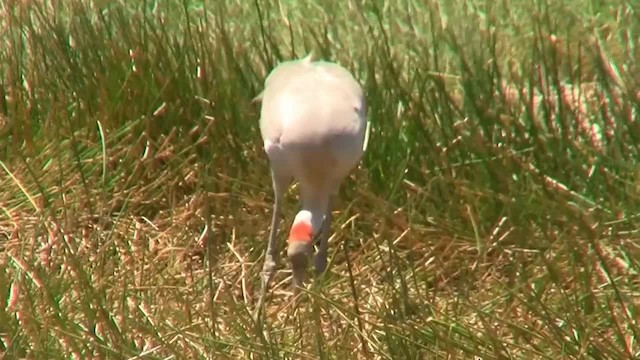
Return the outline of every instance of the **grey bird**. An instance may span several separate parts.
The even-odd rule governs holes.
[[[301,208],[295,217],[288,238],[287,256],[292,270],[292,282],[294,294],[299,292],[305,278],[308,260],[313,255],[315,274],[322,274],[327,268],[328,241],[331,224],[331,202],[338,192],[340,184],[359,162],[365,149],[365,136],[367,132],[366,103],[362,88],[348,70],[338,64],[324,61],[312,61],[311,55],[304,58],[280,63],[266,78],[263,92],[254,100],[261,101],[260,128],[265,151],[269,158],[274,196],[273,212],[262,275],[262,285],[261,302],[278,263],[277,238],[278,234],[277,227],[281,217],[280,210],[284,194],[293,179],[298,182]],[[313,254],[315,241],[317,241],[317,251]]]

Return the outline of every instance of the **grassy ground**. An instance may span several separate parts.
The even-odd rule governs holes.
[[[406,1],[367,2],[257,1],[78,1],[3,1],[0,15],[0,358],[54,359],[63,358],[336,358],[624,359],[640,356],[640,225],[640,68],[640,13],[635,1],[500,2]],[[297,308],[291,303],[287,264],[282,262],[267,303],[265,326],[261,329],[252,321],[271,211],[272,191],[257,125],[258,109],[250,100],[259,93],[266,74],[280,61],[310,54],[348,66],[366,87],[372,135],[365,159],[342,189],[330,243],[330,272],[305,291]],[[289,224],[297,206],[292,190],[285,211]]]

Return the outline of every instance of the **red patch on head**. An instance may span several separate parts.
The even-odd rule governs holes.
[[[299,222],[292,225],[290,232],[288,242],[301,242],[310,243],[312,239],[312,228],[310,224],[306,222]]]

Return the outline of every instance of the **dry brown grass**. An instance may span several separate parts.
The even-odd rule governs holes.
[[[0,358],[483,358],[631,358],[638,355],[639,272],[638,221],[638,87],[634,63],[638,30],[628,2],[611,5],[620,11],[591,16],[584,4],[502,4],[484,8],[477,4],[410,3],[423,17],[419,18],[397,4],[281,3],[206,2],[158,3],[157,7],[69,0],[55,9],[40,2],[7,3],[0,7],[0,126],[0,294],[0,354]],[[344,186],[334,216],[329,273],[317,280],[296,300],[291,297],[288,265],[283,260],[269,294],[263,325],[253,319],[272,200],[268,168],[257,131],[257,108],[250,103],[277,59],[298,57],[312,51],[318,57],[342,62],[362,80],[370,103],[371,141],[364,160]],[[297,207],[294,188],[287,196],[285,211],[289,220]]]

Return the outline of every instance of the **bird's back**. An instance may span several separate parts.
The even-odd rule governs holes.
[[[336,64],[325,62],[312,62],[307,58],[300,60],[286,62],[275,68],[267,78],[262,96],[260,127],[266,150],[273,165],[293,170],[292,176],[312,178],[325,177],[333,172],[337,178],[344,176],[361,158],[366,124],[366,104],[361,87],[347,70]]]

